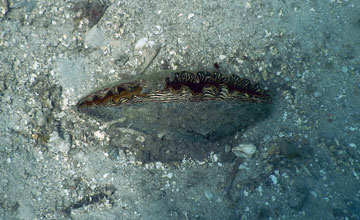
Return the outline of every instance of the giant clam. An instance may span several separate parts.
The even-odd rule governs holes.
[[[181,161],[184,157],[188,157],[200,159],[206,157],[210,151],[216,153],[221,151],[217,143],[230,135],[245,129],[268,117],[270,110],[271,97],[263,90],[249,81],[236,75],[226,76],[220,73],[200,71],[196,72],[182,71],[175,72],[163,71],[158,73],[137,75],[133,79],[99,89],[81,99],[77,105],[78,110],[102,121],[120,121],[112,124],[106,132],[111,136],[110,149],[124,148],[123,138],[117,128],[130,128],[148,135],[144,143],[130,143],[131,151],[135,151],[138,159],[144,162],[153,161]]]

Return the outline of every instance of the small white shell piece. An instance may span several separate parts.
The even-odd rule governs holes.
[[[143,48],[147,44],[148,40],[148,38],[144,37],[142,38],[141,38],[136,42],[135,46],[135,50],[139,50]]]
[[[249,158],[253,156],[256,152],[256,150],[257,150],[255,145],[251,143],[242,143],[237,146],[232,148],[232,151],[236,156],[245,158]]]

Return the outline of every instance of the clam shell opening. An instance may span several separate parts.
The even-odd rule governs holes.
[[[165,71],[146,75],[140,75],[132,81],[120,83],[114,86],[104,88],[92,93],[81,99],[77,104],[77,108],[103,106],[121,106],[127,104],[131,104],[143,102],[165,102],[188,101],[197,102],[201,101],[214,100],[237,101],[260,103],[271,103],[271,97],[265,91],[255,84],[251,84],[249,80],[233,74],[228,76],[217,72],[207,72],[203,71],[195,72],[184,71],[169,73]]]

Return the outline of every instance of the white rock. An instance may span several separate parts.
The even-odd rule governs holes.
[[[153,47],[155,45],[155,41],[148,41],[147,45],[148,43],[148,47]]]
[[[276,176],[275,175],[271,175],[269,176],[272,181],[274,185],[276,185],[278,181]]]
[[[342,66],[342,71],[343,73],[347,73],[348,71],[348,67],[346,66]]]
[[[135,47],[135,49],[138,50],[142,49],[146,44],[148,40],[148,38],[144,37],[140,39],[136,42]]]
[[[213,194],[212,193],[208,191],[204,191],[205,197],[209,200],[211,200],[213,198]]]
[[[37,125],[40,127],[44,126],[46,123],[46,118],[43,113],[42,111],[38,111],[36,114],[37,120]]]
[[[224,151],[226,152],[224,153],[227,153],[231,151],[231,147],[229,145],[225,145]]]
[[[166,175],[170,180],[173,176],[173,173],[169,173]]]
[[[249,196],[249,192],[245,190],[244,191],[244,196],[248,197]]]
[[[223,60],[227,57],[224,55],[220,55],[219,58],[221,60]]]
[[[159,162],[155,162],[155,165],[156,169],[160,169],[163,168],[162,163],[158,161]]]
[[[318,197],[317,193],[314,191],[310,191],[310,192],[316,200],[317,196]]]
[[[94,134],[95,137],[100,140],[104,140],[106,134],[103,132],[99,130],[97,131],[95,131]]]
[[[253,156],[256,152],[256,146],[254,144],[248,143],[243,143],[245,144],[241,144],[233,148],[232,151],[236,156],[245,158],[249,158]]]

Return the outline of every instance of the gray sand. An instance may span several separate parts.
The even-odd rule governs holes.
[[[133,219],[156,220],[179,219],[187,220],[274,219],[360,219],[360,113],[360,0],[284,1],[239,0],[235,1],[195,0],[187,1],[173,0],[165,1],[117,0],[89,1],[0,0],[0,219]],[[264,117],[246,122],[246,126],[237,127],[239,120],[248,120],[243,114],[236,118],[236,108],[244,106],[231,103],[193,103],[142,105],[133,110],[121,109],[118,117],[101,110],[98,117],[77,110],[76,105],[78,100],[98,88],[128,79],[135,75],[167,70],[193,70],[214,69],[214,63],[223,74],[235,74],[246,78],[268,90],[273,99]],[[256,153],[238,157],[244,143],[256,145]],[[147,124],[138,119],[141,114],[146,116]],[[218,121],[224,122],[220,127],[211,127]],[[255,118],[251,110],[248,118]]]

